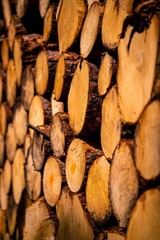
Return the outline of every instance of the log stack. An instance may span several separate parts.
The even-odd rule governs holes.
[[[125,240],[149,239],[160,240],[160,234],[160,58],[160,20],[158,15],[159,9],[158,1],[109,0],[105,1],[83,0],[36,0],[32,1],[10,0],[1,0],[0,25],[0,135],[0,239],[24,239],[93,240],[118,239]]]

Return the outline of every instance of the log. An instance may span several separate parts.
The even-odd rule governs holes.
[[[0,130],[3,136],[7,135],[6,134],[7,127],[8,123],[12,121],[13,116],[12,111],[9,106],[7,102],[3,102],[0,107]]]
[[[59,200],[56,205],[56,209],[57,215],[59,222],[59,226],[56,237],[57,240],[64,239],[69,239],[67,240],[76,239],[82,239],[87,240],[94,239],[94,234],[92,226],[89,221],[80,201],[77,194],[72,196],[71,193],[68,188],[67,189],[66,187],[62,189],[62,192]]]
[[[8,194],[9,194],[11,189],[12,173],[12,167],[11,163],[7,158],[4,163],[3,170],[4,185],[4,189],[7,195]]]
[[[8,65],[9,59],[9,52],[8,39],[7,38],[3,38],[1,46],[1,60],[2,64],[1,65],[2,69],[6,70]]]
[[[52,117],[51,134],[50,136],[51,148],[53,151],[55,156],[60,157],[65,156],[67,153],[68,148],[70,144],[74,137],[73,135],[73,131],[70,126],[69,123],[68,115],[69,114],[61,112],[63,113],[58,112]]]
[[[5,141],[3,136],[0,131],[0,167],[4,166],[3,165],[5,152]]]
[[[159,117],[160,109],[160,101],[158,100],[154,100],[146,107],[141,116],[139,120],[136,128],[135,139],[135,161],[136,167],[141,177],[142,177],[146,180],[152,180],[159,176],[160,174],[160,163],[159,159],[160,145],[160,134],[159,136],[160,128],[160,121]]]
[[[9,123],[7,127],[6,138],[6,153],[7,159],[11,162],[12,162],[15,155],[15,154],[17,147],[17,142],[14,130],[13,123]]]
[[[57,51],[41,51],[38,55],[36,61],[35,72],[36,70],[35,81],[35,85],[36,91],[38,95],[43,95],[45,94],[50,97],[54,84],[54,80],[56,68],[59,56],[59,52]]]
[[[12,194],[9,198],[8,206],[7,215],[7,224],[9,233],[11,237],[14,235],[16,227],[17,220],[18,206],[15,202]]]
[[[158,240],[160,237],[160,224],[159,220],[160,204],[160,190],[156,188],[154,188],[146,191],[142,194],[136,203],[131,215],[127,229],[126,238],[127,240],[142,239],[140,240],[149,239],[154,239]]]
[[[79,62],[80,62],[80,58],[77,54],[72,52],[67,52],[69,53],[62,53],[60,54],[56,69],[56,72],[54,82],[54,86],[53,91],[55,95],[55,99],[58,101],[62,101],[65,105],[67,102],[67,100],[71,82],[76,68]],[[67,108],[67,106],[64,107]]]
[[[128,29],[124,39],[121,39],[118,48],[118,67],[117,76],[118,92],[119,104],[122,117],[123,121],[133,124],[136,123],[145,106],[146,106],[150,99],[154,81],[154,78],[156,59],[158,43],[158,31],[159,29],[158,24],[159,24],[158,20],[156,16],[152,19],[150,27],[146,31],[148,32],[139,33],[135,33],[132,39],[129,52],[127,48],[130,36],[131,28]],[[136,101],[134,100],[136,95]]]
[[[25,188],[25,174],[24,165],[25,163],[24,154],[22,150],[23,149],[18,148],[16,151],[13,161],[12,172],[12,185],[13,195],[15,202],[15,203],[19,204],[19,201],[20,203],[22,193]]]
[[[82,135],[89,134],[93,133],[99,130],[101,122],[101,110],[102,98],[99,96],[97,88],[97,82],[98,70],[97,66],[87,62],[88,61],[84,60],[83,61],[79,63],[76,69],[72,80],[68,97],[68,106],[69,122],[73,130],[75,135],[77,135],[81,133]],[[77,91],[78,88],[78,93]]]
[[[86,6],[83,0],[79,0],[73,1],[68,0],[66,1],[60,0],[59,5],[57,10],[58,32],[58,33],[59,53],[67,51],[72,46],[76,39],[81,29],[84,17],[85,16]]]
[[[25,109],[26,110],[28,111],[30,107],[30,105],[34,96],[34,68],[33,70],[32,65],[27,65],[24,70],[23,74],[22,74],[21,91],[21,100],[23,105]]]
[[[29,111],[29,115],[28,119],[29,123],[35,126],[45,125],[49,125],[51,123],[52,119],[51,106],[50,102],[43,97],[41,96],[35,95],[32,100],[31,104],[30,105]],[[31,128],[30,131],[31,138],[33,138],[33,131]]]
[[[112,161],[111,164],[109,183],[109,190],[112,208],[115,215],[119,223],[119,226],[124,228],[127,226],[129,217],[130,217],[130,214],[138,196],[138,178],[136,170],[134,164],[130,147],[128,143],[124,141],[121,141],[119,148],[117,148]]]
[[[60,196],[61,192],[61,187],[65,177],[65,164],[58,159],[59,158],[53,157],[52,156],[48,158],[45,164],[43,174],[43,190],[45,198],[47,202],[51,207],[55,206]]]
[[[67,155],[66,158],[66,175],[67,183],[71,191],[75,193],[79,191],[81,189],[86,185],[86,178],[88,174],[88,171],[93,162],[99,157],[103,154],[102,151],[91,146],[85,142],[80,139],[76,138],[71,142],[71,143],[68,149]]]
[[[109,196],[108,188],[109,188],[108,184],[109,178],[110,169],[110,165],[107,161],[104,155],[95,160],[89,170],[87,179],[86,192],[86,198],[87,208],[90,214],[94,221],[100,223],[104,222],[108,219],[112,212],[111,210],[111,206]]]
[[[33,162],[33,158],[31,148],[29,148],[29,150],[25,167],[26,181],[26,190],[30,199],[34,201],[38,199],[39,198],[41,193],[42,185],[41,180],[42,182],[42,177],[40,172],[34,170]]]
[[[98,92],[101,96],[106,94],[107,92],[107,91],[111,85],[112,78],[116,71],[117,65],[116,67],[116,62],[112,56],[107,52],[105,52],[105,54],[101,61],[100,67],[98,75]]]
[[[9,105],[9,107],[11,107],[12,108],[15,102],[16,94],[17,91],[16,78],[15,65],[13,59],[10,59],[8,64],[7,71],[6,88],[6,95],[7,101]]]
[[[122,0],[118,1],[112,0],[108,0],[107,2],[106,0],[103,18],[102,23],[102,39],[104,46],[105,46],[110,49],[115,49],[118,45],[123,26],[124,21],[127,16],[128,16],[132,9],[133,3],[134,2],[133,0],[129,0],[123,1]]]
[[[27,206],[25,217],[25,225],[23,231],[23,239],[26,240],[31,239],[29,240],[38,239],[55,239],[55,236],[57,228],[57,219],[55,215],[51,209],[47,204],[44,197],[41,197],[33,203],[28,207]]]
[[[27,133],[27,126],[26,128],[27,120],[27,113],[22,104],[20,103],[19,103],[15,106],[15,110],[13,118],[13,125],[15,133],[17,144],[19,146],[23,145],[24,143],[25,137]]]
[[[102,106],[102,114],[101,133],[101,143],[102,149],[107,159],[112,159],[113,155],[114,152],[116,148],[120,141],[121,133],[121,115],[120,115],[118,99],[116,87],[112,87],[112,88],[109,92],[105,97]]]

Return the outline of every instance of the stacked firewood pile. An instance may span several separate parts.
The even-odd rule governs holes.
[[[22,0],[1,0],[0,41],[0,145],[0,239],[22,239],[26,240],[39,239],[77,240],[106,239],[126,240],[160,239],[160,67],[159,28],[160,24],[158,15],[160,11],[158,1],[110,0],[103,1],[85,0],[36,0],[32,1]]]

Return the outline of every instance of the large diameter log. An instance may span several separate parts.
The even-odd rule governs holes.
[[[56,237],[57,240],[64,239],[72,240],[73,239],[77,239],[90,240],[94,239],[94,236],[93,229],[89,221],[80,201],[77,195],[72,196],[71,193],[68,188],[63,188],[60,198],[57,203],[56,205],[56,209],[57,215],[59,222],[59,226]]]
[[[144,32],[140,34],[139,33],[135,33],[132,39],[130,47],[129,52],[127,46],[130,38],[131,28],[128,29],[124,39],[121,39],[118,48],[118,70],[117,74],[118,92],[120,110],[122,115],[123,122],[136,123],[138,119],[144,108],[151,98],[152,86],[153,88],[156,59],[158,43],[158,39],[159,23],[158,18],[154,17],[151,22],[150,26],[147,30],[147,34]],[[136,100],[134,99],[136,95]]]
[[[54,78],[56,70],[56,68],[59,56],[59,52],[55,51],[41,51],[38,55],[36,61],[35,72],[36,70],[35,81],[35,85],[36,91],[38,95],[44,95],[45,93],[50,95],[52,91],[54,84]]]
[[[112,159],[113,154],[116,148],[120,141],[121,133],[121,116],[120,114],[118,100],[117,91],[115,87],[113,87],[110,91],[105,97],[102,106],[102,115],[101,134],[101,143],[102,149],[106,157]]]
[[[113,0],[107,0],[105,4],[105,8],[102,23],[102,39],[104,46],[105,46],[110,49],[113,49],[117,47],[120,39],[120,35],[122,31],[123,25],[123,23],[125,19],[128,15],[129,13],[132,9],[133,4],[133,0],[121,0],[117,2]]]
[[[89,134],[93,133],[99,129],[100,128],[101,120],[101,110],[102,98],[99,96],[97,88],[97,80],[98,70],[97,66],[87,62],[88,61],[84,60],[83,61],[79,63],[76,69],[72,80],[68,97],[68,107],[69,121],[72,128],[75,134],[75,135],[89,133]]]
[[[12,162],[15,155],[16,150],[17,146],[17,142],[14,129],[13,124],[14,123],[9,123],[7,127],[6,140],[6,153],[7,159],[11,162]]]
[[[10,107],[9,107],[7,102],[3,102],[0,107],[0,131],[4,137],[6,135],[7,125],[10,121],[11,122],[13,115],[11,110]]]
[[[55,239],[55,236],[57,228],[57,219],[55,215],[51,209],[47,204],[44,197],[40,197],[39,199],[26,208],[25,219],[25,223],[23,231],[23,239],[26,240],[31,239],[29,240],[42,239]]]
[[[1,58],[2,66],[1,64],[2,69],[6,70],[8,65],[9,59],[9,52],[8,39],[7,38],[3,38],[1,46]]]
[[[143,193],[136,203],[131,215],[127,229],[126,239],[129,240],[135,240],[139,239],[143,240],[148,239],[153,239],[158,240],[160,237],[160,223],[159,219],[160,205],[160,190],[159,190],[155,188],[147,190]]]
[[[130,147],[126,142],[121,142],[120,146],[117,149],[113,158],[111,165],[110,175],[109,182],[109,188],[111,203],[113,210],[114,213],[121,227],[126,227],[133,207],[138,196],[138,178],[136,170],[134,164]]]
[[[89,167],[92,165],[93,161],[102,155],[102,151],[98,149],[96,149],[89,145],[85,142],[77,138],[71,142],[71,143],[68,150],[66,158],[66,175],[67,183],[69,187],[72,192],[77,192],[82,188],[80,187],[84,187],[84,182],[86,186],[86,177],[88,173]]]
[[[141,116],[137,125],[135,136],[135,163],[140,176],[147,180],[149,180],[154,179],[160,175],[160,121],[160,117],[159,119],[160,111],[160,101],[158,100],[154,100],[147,106]]]
[[[81,29],[86,9],[85,3],[84,0],[67,0],[65,1],[61,0],[59,3],[59,5],[57,11],[58,31],[59,51],[60,53],[63,52],[67,51],[73,44],[79,33]]]
[[[49,157],[46,162],[44,167],[43,176],[43,190],[45,198],[48,204],[53,207],[54,206],[55,206],[60,196],[61,191],[61,187],[63,179],[65,176],[65,164],[55,157]]]
[[[12,182],[13,196],[16,203],[19,204],[19,201],[20,203],[22,193],[25,188],[25,174],[24,165],[25,163],[24,154],[22,150],[23,149],[18,148],[16,151],[13,161],[12,172]]]
[[[5,152],[5,142],[4,137],[1,133],[0,131],[0,167],[4,166],[3,165]]]
[[[110,201],[109,197],[108,184],[110,169],[110,165],[107,161],[105,157],[106,156],[102,156],[98,158],[97,158],[92,165],[89,170],[88,175],[86,189],[86,198],[87,208],[92,218],[97,222],[103,222],[108,219],[111,214],[111,208]]]

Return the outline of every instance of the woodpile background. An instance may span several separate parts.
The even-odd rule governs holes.
[[[104,1],[84,0],[35,0],[31,1],[23,0],[1,0],[0,21],[0,160],[0,239],[47,240],[51,239],[66,240],[101,240],[105,239],[120,240],[126,240],[160,239],[160,76],[159,1],[108,0]]]

